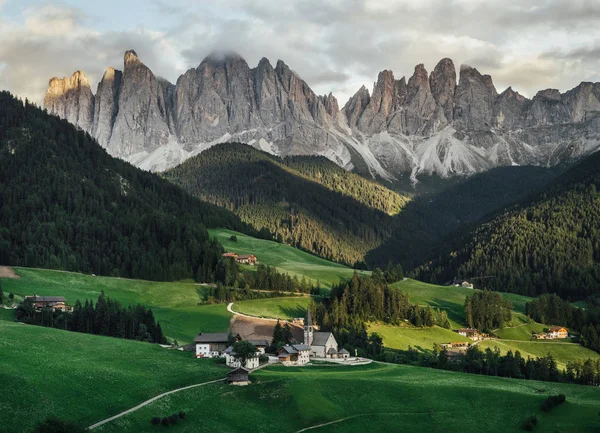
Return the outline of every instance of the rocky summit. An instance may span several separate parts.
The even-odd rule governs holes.
[[[452,60],[443,58],[429,75],[423,64],[417,65],[411,77],[397,79],[391,70],[381,71],[371,93],[364,85],[341,109],[334,95],[318,95],[280,59],[274,68],[265,57],[252,69],[240,55],[209,55],[197,68],[188,70],[173,84],[157,76],[130,50],[125,53],[123,71],[107,68],[94,96],[84,74],[78,70],[71,78],[51,78],[44,103],[48,110],[89,132],[111,154],[125,159],[146,170],[163,171],[220,142],[239,141],[276,155],[323,155],[346,169],[356,168],[387,180],[409,176],[416,183],[418,176],[435,174],[444,177],[477,173],[497,166],[518,165],[551,166],[587,155],[600,148],[600,83],[584,83],[563,94],[554,89],[542,90],[531,101],[509,88],[499,95],[491,77],[470,66],[461,66],[458,73]]]

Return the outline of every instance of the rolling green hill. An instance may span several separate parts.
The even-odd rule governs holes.
[[[178,410],[186,411],[186,420],[175,427],[182,432],[238,432],[242,431],[269,432],[275,427],[280,432],[317,431],[328,431],[342,433],[377,431],[426,431],[434,433],[468,432],[518,432],[523,419],[533,414],[538,416],[539,422],[536,431],[550,433],[555,431],[579,433],[592,432],[600,425],[597,408],[600,401],[600,390],[592,387],[504,379],[434,370],[415,367],[373,364],[360,367],[317,366],[301,368],[272,367],[252,374],[253,383],[246,387],[228,387],[224,385],[212,385],[208,388],[186,391],[170,396],[98,429],[98,433],[152,432],[158,429],[150,424],[149,419],[156,413],[171,413]],[[539,407],[548,394],[564,393],[567,397],[567,403],[547,414],[542,414]]]
[[[303,297],[295,297],[275,298],[251,300],[235,302],[233,306],[233,311],[252,316],[288,320],[301,317],[305,317],[311,299],[308,295]]]
[[[168,283],[95,276],[68,272],[25,268],[15,268],[20,279],[0,279],[5,292],[13,292],[18,295],[56,295],[65,296],[71,305],[79,298],[82,302],[86,299],[95,301],[102,290],[108,296],[119,301],[124,305],[141,303],[152,309],[155,316],[160,322],[165,335],[171,339],[177,339],[179,343],[189,343],[198,332],[224,332],[228,328],[231,314],[227,312],[225,304],[207,305],[197,305],[204,287],[193,283],[180,282]]]
[[[0,216],[0,264],[68,270],[105,275],[162,280],[174,280],[212,274],[221,253],[220,245],[211,243],[205,227],[227,227],[241,230],[247,227],[232,213],[200,201],[158,176],[138,169],[123,161],[109,156],[103,148],[86,133],[28,103],[24,104],[6,92],[0,92]]]
[[[352,277],[354,270],[346,266],[326,260],[308,253],[281,243],[256,238],[225,229],[209,229],[210,236],[214,237],[229,251],[237,252],[239,254],[253,254],[257,256],[259,263],[276,267],[280,271],[299,278],[305,277],[310,282],[328,288],[332,285]],[[230,240],[231,236],[236,236],[236,241]],[[358,271],[362,274],[369,274],[364,271]]]
[[[391,215],[396,213],[407,203],[408,198],[340,167],[322,157],[297,157],[281,159],[243,144],[233,143],[223,143],[205,151],[166,173],[166,177],[192,194],[204,200],[233,211],[257,230],[262,230],[265,237],[270,234],[283,241],[334,261],[350,264],[363,260],[366,253],[382,243],[390,233]]]
[[[227,370],[209,361],[197,360],[191,353],[164,349],[157,345],[127,340],[70,332],[7,321],[7,317],[0,316],[0,372],[2,395],[0,399],[0,430],[4,433],[31,433],[35,424],[52,415],[86,426],[116,414],[160,393],[184,386],[225,377]]]
[[[600,292],[600,195],[597,190],[600,185],[600,154],[595,153],[561,175],[549,186],[535,197],[508,210],[477,228],[466,236],[446,245],[444,251],[434,260],[426,263],[415,272],[416,278],[442,283],[457,276],[464,278],[489,277],[482,282],[490,289],[513,292],[533,296],[552,291],[567,299],[582,299]]]

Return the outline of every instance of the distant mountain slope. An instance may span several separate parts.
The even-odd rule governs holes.
[[[203,279],[210,278],[222,249],[218,243],[211,241],[205,227],[227,227],[245,230],[244,224],[231,213],[200,201],[167,181],[110,156],[88,135],[64,120],[60,120],[29,104],[24,104],[5,92],[0,93],[0,264],[72,270],[98,274],[161,280],[181,279],[199,275]]]
[[[462,278],[485,277],[478,285],[494,289],[530,295],[553,292],[568,298],[582,298],[600,291],[600,195],[597,190],[600,185],[600,154],[596,153],[570,169],[534,198],[509,210],[480,226],[435,260],[424,265],[415,271],[418,277],[437,282],[443,282],[458,276]]]
[[[402,209],[394,219],[392,235],[386,242],[367,255],[367,263],[384,268],[389,261],[401,263],[405,269],[411,269],[422,264],[425,259],[431,256],[434,251],[457,235],[457,231],[463,231],[471,227],[490,215],[522,200],[546,185],[562,172],[561,168],[522,167],[499,167],[468,178],[433,195],[424,195],[416,197]]]
[[[228,143],[215,146],[166,173],[166,177],[202,199],[234,211],[243,220],[258,230],[267,230],[275,235],[277,239],[309,251],[326,258],[349,264],[364,260],[365,253],[383,242],[390,233],[391,215],[403,207],[408,199],[373,182],[344,170],[322,157],[297,157],[281,159],[243,144]]]

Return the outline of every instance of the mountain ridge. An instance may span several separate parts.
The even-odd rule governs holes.
[[[123,72],[108,68],[93,95],[84,74],[78,71],[71,78],[51,79],[44,104],[48,110],[89,132],[111,153],[147,170],[164,171],[220,142],[239,141],[277,156],[300,155],[322,155],[346,169],[356,169],[391,182],[408,176],[414,184],[423,175],[437,175],[441,177],[466,176],[499,166],[522,165],[550,166],[575,160],[600,148],[600,83],[585,82],[565,93],[552,89],[541,90],[531,100],[509,88],[498,94],[491,77],[466,64],[460,67],[458,73],[451,59],[441,59],[430,75],[422,64],[417,65],[411,77],[396,79],[391,69],[380,72],[371,93],[364,85],[341,107],[333,94],[319,95],[280,59],[274,68],[265,57],[252,69],[240,55],[212,55],[180,76],[174,84],[155,76],[132,49],[125,53]]]

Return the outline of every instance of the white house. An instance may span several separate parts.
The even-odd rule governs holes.
[[[233,368],[237,368],[242,367],[241,362],[237,357],[236,353],[234,351],[232,346],[229,346],[224,352],[225,357],[226,361],[226,365]],[[243,367],[248,370],[251,370],[259,367],[259,359],[260,353],[258,349],[254,356],[247,359],[245,364]]]
[[[286,365],[304,365],[309,362],[310,354],[310,348],[303,344],[297,344],[293,345],[287,345],[280,348],[278,352],[278,357],[279,361]]]
[[[196,347],[196,358],[207,358],[222,357],[224,352],[228,345],[229,339],[229,333],[200,333],[193,339]],[[235,335],[235,340],[238,341],[241,339],[239,335]]]
[[[268,347],[270,343],[266,340],[247,340],[256,347],[259,354],[264,355],[265,353],[266,347]]]
[[[311,356],[318,358],[338,358],[338,344],[331,332],[314,332],[314,327],[310,311],[307,311],[307,314],[304,325],[304,344],[310,348]]]

